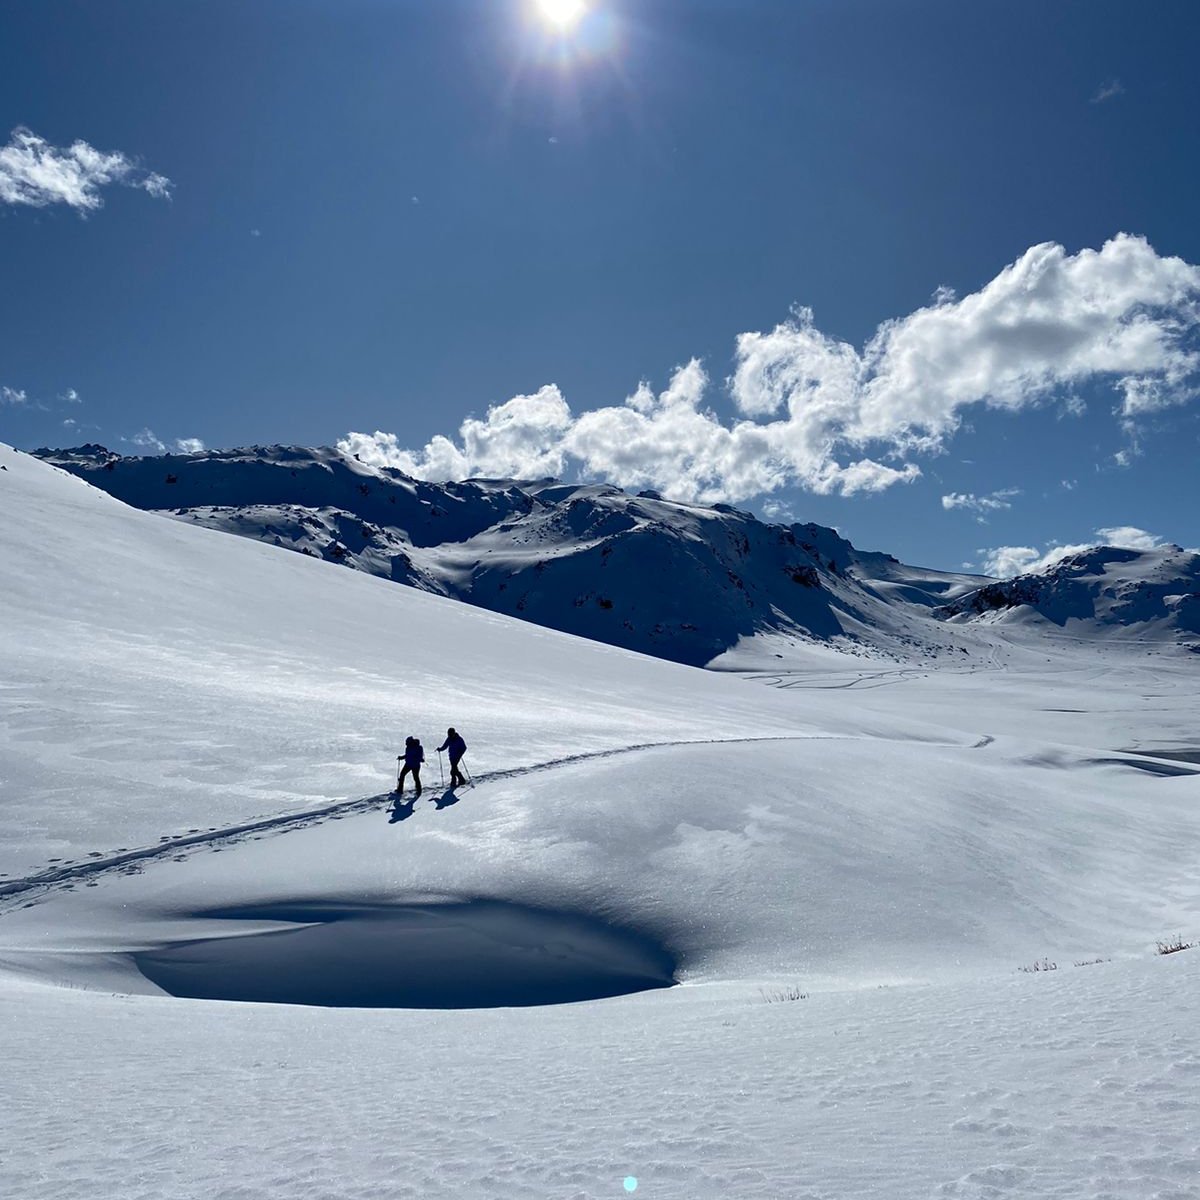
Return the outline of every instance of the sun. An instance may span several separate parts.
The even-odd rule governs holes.
[[[566,31],[575,25],[583,16],[587,9],[586,0],[535,0],[535,6],[542,19],[560,31]]]

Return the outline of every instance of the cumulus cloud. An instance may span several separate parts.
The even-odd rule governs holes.
[[[800,307],[772,331],[743,333],[736,340],[733,372],[724,383],[736,415],[726,422],[704,404],[712,383],[697,359],[680,367],[660,394],[644,382],[623,403],[575,414],[553,384],[498,405],[461,425],[456,439],[439,434],[422,449],[403,448],[393,434],[350,433],[339,445],[365,459],[429,478],[460,478],[473,474],[533,476],[573,471],[628,486],[649,486],[680,499],[735,502],[795,485],[820,494],[878,492],[921,475],[915,457],[941,452],[973,405],[1015,412],[1073,395],[1079,386],[1101,380],[1116,388],[1119,418],[1128,424],[1145,413],[1188,402],[1200,386],[1200,267],[1157,254],[1144,238],[1120,233],[1101,248],[1071,255],[1054,243],[1033,246],[980,290],[963,297],[940,288],[930,305],[883,324],[861,350],[818,329],[811,311]]]
[[[0,386],[0,406],[6,406],[17,407],[26,405],[28,401],[28,397],[25,391],[12,388],[8,386]]]
[[[83,214],[102,207],[101,188],[117,185],[139,189],[156,198],[168,198],[173,185],[165,176],[144,169],[133,159],[118,151],[103,153],[81,139],[64,148],[55,147],[23,126],[13,130],[9,142],[0,148],[0,203],[36,207],[64,204]]]
[[[1165,544],[1161,537],[1133,526],[1100,527],[1095,532],[1095,540],[1086,543],[1070,544],[1056,543],[1043,552],[1032,547],[1006,546],[980,550],[983,568],[987,574],[1003,578],[1009,578],[1021,574],[1044,569],[1070,555],[1080,553],[1100,544],[1141,551],[1155,549]]]
[[[206,449],[205,444],[200,438],[181,438],[175,440],[174,446],[176,451],[181,454],[194,454],[203,453]]]
[[[952,493],[941,496],[942,507],[947,510],[962,509],[982,513],[1011,509],[1011,499],[1021,494],[1021,488],[1008,488],[996,491],[988,495],[980,496],[970,493]]]

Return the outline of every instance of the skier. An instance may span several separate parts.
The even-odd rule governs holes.
[[[403,756],[403,767],[400,772],[395,791],[397,796],[402,796],[405,778],[411,771],[415,785],[415,799],[419,799],[422,792],[420,773],[421,765],[424,761],[424,752],[419,739],[409,735],[406,739],[405,752]]]
[[[451,778],[450,787],[464,786],[466,781],[459,769],[459,763],[467,748],[465,741],[452,726],[447,731],[447,738],[438,749],[439,753],[447,749],[451,771]]]

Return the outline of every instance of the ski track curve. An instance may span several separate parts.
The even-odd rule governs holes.
[[[25,900],[19,907],[28,907],[62,885],[95,882],[99,877],[118,871],[128,874],[140,873],[144,865],[205,846],[240,842],[250,835],[282,833],[373,810],[394,795],[391,791],[302,811],[260,818],[232,825],[172,837],[165,836],[155,845],[104,854],[94,851],[87,853],[90,861],[73,862],[42,870],[23,877],[0,882],[0,915],[14,907],[13,900]],[[489,772],[477,780],[479,785],[527,776],[587,761],[596,761],[655,749],[768,742],[830,740],[859,740],[831,735],[799,735],[698,739],[646,743],[572,755],[529,765]]]

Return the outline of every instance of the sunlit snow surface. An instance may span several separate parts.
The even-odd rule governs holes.
[[[0,1014],[6,1120],[0,1124],[0,1194],[27,1197],[616,1197],[636,1177],[638,1197],[1189,1197],[1200,1195],[1200,1047],[1195,1036],[1200,950],[1156,957],[1156,938],[1200,935],[1200,776],[1186,758],[1198,748],[1197,659],[1159,644],[1054,644],[1030,631],[987,629],[962,669],[863,664],[818,651],[776,675],[698,672],[550,633],[274,549],[135,512],[42,464],[0,446]],[[225,938],[302,938],[330,914],[387,912],[438,922],[481,911],[506,915],[486,929],[503,964],[612,955],[625,968],[623,937],[666,951],[683,986],[570,1005],[449,1011],[302,1007],[168,998],[137,966],[139,959]],[[389,819],[394,754],[411,731],[427,744],[426,795],[402,820]],[[439,787],[436,745],[451,722],[467,734],[477,785],[453,795]],[[422,987],[437,971],[436,953],[410,958]],[[601,953],[580,930],[615,932]]]

